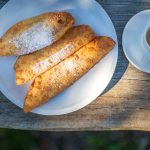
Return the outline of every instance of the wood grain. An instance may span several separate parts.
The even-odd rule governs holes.
[[[142,10],[150,8],[150,0],[97,0],[106,10],[110,16],[116,28],[119,41],[119,58],[116,70],[112,80],[103,94],[99,97],[92,103],[86,107],[76,112],[67,115],[59,116],[46,116],[36,115],[31,113],[27,114],[24,114],[21,109],[17,107],[6,99],[1,93],[0,96],[0,128],[10,128],[30,130],[56,131],[82,131],[89,130],[87,131],[102,130],[145,130],[150,131],[150,80],[150,75],[139,71],[129,64],[127,60],[124,55],[121,44],[121,40],[122,32],[128,20],[135,14]],[[8,1],[5,0],[0,0],[0,8]]]

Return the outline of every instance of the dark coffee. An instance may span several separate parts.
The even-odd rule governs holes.
[[[149,46],[150,46],[150,28],[149,28],[146,35],[146,39]]]

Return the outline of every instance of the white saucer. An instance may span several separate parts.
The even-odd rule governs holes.
[[[126,56],[132,65],[133,65],[138,69],[144,72],[150,73],[150,48],[147,43],[145,38],[146,32],[150,26],[150,10],[145,10],[137,14],[133,17],[130,20],[127,24],[124,30],[122,40],[123,49]]]
[[[80,109],[87,105],[96,99],[104,90],[106,88],[112,77],[117,63],[118,53],[118,45],[117,36],[113,25],[109,17],[103,8],[94,0],[33,0],[10,0],[0,11],[0,20],[2,20],[0,23],[0,36],[2,36],[5,32],[10,27],[15,23],[22,20],[45,12],[56,11],[65,11],[69,12],[73,15],[76,20],[76,25],[82,24],[86,24],[91,26],[97,35],[105,35],[113,38],[116,43],[116,47],[106,56],[94,67],[90,71],[74,84],[70,87],[47,103],[31,111],[38,114],[47,115],[57,115],[66,114]],[[30,83],[22,86],[16,86],[13,66],[17,58],[15,57],[0,57],[0,89],[7,98],[11,101],[18,106],[22,108],[24,102],[24,98]]]

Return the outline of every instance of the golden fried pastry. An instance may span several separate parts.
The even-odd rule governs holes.
[[[74,23],[74,19],[69,13],[65,12],[48,12],[50,13],[45,13],[20,22],[11,27],[2,37],[0,40],[0,56],[10,56],[12,55],[17,56],[31,53],[47,46],[51,44],[61,38],[66,32]]]
[[[95,39],[85,46],[63,61],[51,69],[50,69],[44,73],[39,76],[35,78],[35,80],[30,87],[30,88],[25,98],[24,106],[24,110],[25,112],[29,112],[33,109],[47,102],[48,100],[57,95],[71,85],[82,76],[91,68],[102,58],[110,51],[112,50],[115,44],[115,43],[111,38],[105,37],[96,37]]]
[[[88,26],[84,25],[80,25],[80,26],[73,27],[59,40],[50,46],[47,47],[42,49],[41,50],[28,55],[20,56],[16,62],[14,66],[14,68],[16,76],[16,84],[19,85],[24,84],[30,80],[35,78],[37,76],[46,71],[46,70],[51,68],[67,57],[71,55],[83,46],[90,42],[93,38],[94,40],[95,35],[91,28]]]

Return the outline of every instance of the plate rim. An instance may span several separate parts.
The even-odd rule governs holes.
[[[76,111],[79,110],[84,107],[88,105],[92,102],[100,95],[101,95],[104,90],[105,90],[112,78],[116,68],[118,59],[118,50],[119,52],[118,45],[118,39],[117,35],[116,30],[113,23],[111,19],[103,7],[95,0],[85,0],[91,3],[98,11],[102,11],[102,13],[106,16],[109,21],[110,25],[111,24],[113,31],[115,35],[116,41],[115,41],[116,43],[115,50],[116,48],[115,52],[116,54],[113,61],[114,61],[112,69],[112,72],[109,74],[106,86],[101,92],[97,92],[97,94],[90,96],[87,98],[83,100],[82,99],[82,103],[79,103],[73,106],[68,108],[60,109],[59,108],[59,112],[57,112],[58,110],[54,110],[47,112],[44,110],[40,110],[40,112],[36,111],[38,110],[33,110],[32,113],[42,115],[48,116],[61,115],[68,114]],[[2,85],[0,83],[0,90],[5,96],[10,101],[17,106],[22,109],[22,107],[18,105],[14,102],[11,97],[6,94],[9,93],[4,90]],[[0,10],[1,11],[10,1],[8,1]],[[85,102],[86,100],[86,104]]]

